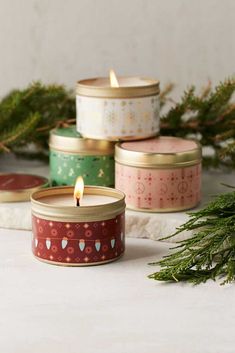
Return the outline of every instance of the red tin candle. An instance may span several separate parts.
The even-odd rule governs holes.
[[[157,138],[140,141],[120,143],[116,145],[115,158],[115,164],[116,174],[115,187],[123,191],[126,195],[126,201],[127,207],[131,209],[152,212],[167,212],[178,211],[193,208],[200,202],[201,194],[201,147],[199,143],[193,140],[171,137],[157,137]]]
[[[74,201],[73,195],[75,191],[73,187],[66,186],[44,189],[36,192],[31,196],[32,208],[32,223],[33,227],[32,250],[35,257],[41,260],[52,264],[70,266],[97,265],[113,261],[119,258],[123,254],[125,247],[125,195],[120,191],[111,188],[91,186],[85,186],[84,195],[80,202]]]

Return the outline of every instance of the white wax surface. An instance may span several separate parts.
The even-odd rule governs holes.
[[[118,199],[118,198],[102,195],[94,195],[84,194],[80,202],[80,206],[91,206],[102,205],[112,203],[119,200]],[[54,195],[52,196],[47,196],[40,199],[40,202],[57,206],[76,206],[76,203],[74,198],[73,195]]]
[[[117,75],[118,84],[119,82],[120,87],[133,87],[144,86],[148,86],[157,82],[156,80],[146,78],[136,77],[118,77]],[[95,79],[90,79],[81,81],[81,83],[82,83],[89,86],[100,87],[110,87],[110,79],[108,78],[99,78]]]

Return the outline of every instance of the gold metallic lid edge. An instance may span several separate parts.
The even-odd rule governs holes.
[[[78,95],[91,97],[102,98],[137,98],[147,96],[157,95],[160,91],[159,87],[160,83],[158,80],[155,80],[148,78],[141,77],[139,78],[149,82],[149,85],[129,86],[111,87],[105,86],[107,87],[101,86],[93,86],[89,83],[99,78],[92,78],[78,81],[76,87],[76,94]],[[130,76],[125,78],[131,78]]]
[[[106,214],[101,213],[97,215],[98,214],[86,215],[79,215],[69,216],[70,215],[62,216],[61,215],[57,216],[53,213],[48,213],[48,216],[43,213],[41,213],[37,212],[32,209],[32,214],[37,217],[48,221],[67,222],[73,223],[80,222],[89,222],[104,221],[112,219],[121,214],[125,211],[125,207],[123,208],[119,208],[115,211],[117,212],[105,213]]]
[[[83,134],[84,138],[97,140],[106,140],[114,143],[114,149],[117,142],[119,142],[138,141],[151,138],[151,137],[155,137],[159,135],[159,129],[157,129],[151,134],[144,135],[140,136],[139,135],[127,136],[120,136],[122,135],[116,136],[110,136],[98,135],[96,136],[87,134]]]
[[[110,141],[103,139],[96,140],[89,138],[83,138],[85,137],[80,138],[63,136],[55,134],[55,129],[50,131],[49,147],[64,152],[70,152],[79,153],[93,155],[105,155],[114,154],[114,144]]]
[[[114,149],[113,147],[113,151],[92,151],[94,150],[89,151],[85,150],[86,151],[76,150],[76,151],[72,149],[65,149],[59,148],[51,144],[49,144],[50,150],[66,154],[76,155],[87,156],[114,156]]]
[[[74,206],[65,206],[50,204],[43,203],[43,197],[48,196],[52,196],[67,194],[71,195],[72,200],[73,196],[74,187],[68,186],[59,187],[47,188],[34,192],[31,196],[32,212],[43,216],[50,217],[56,217],[61,220],[63,219],[67,220],[68,218],[72,221],[82,221],[103,219],[103,216],[109,217],[109,216],[123,212],[125,209],[125,195],[122,191],[115,189],[106,187],[98,186],[85,186],[84,194],[105,195],[117,198],[117,201],[111,202],[107,204],[102,205],[88,206],[82,206],[78,207]]]
[[[20,190],[8,191],[4,191],[0,190],[0,203],[22,202],[26,202],[30,201],[31,194],[33,193],[49,186],[49,181],[47,178],[43,178],[48,181],[46,183],[41,185],[34,188],[24,189]]]
[[[203,159],[198,160],[194,160],[186,162],[177,163],[173,164],[149,164],[133,163],[133,164],[121,161],[120,161],[117,159],[115,159],[115,162],[123,166],[126,166],[134,168],[156,169],[174,169],[182,167],[188,167],[193,166],[199,164],[201,164],[202,160]]]
[[[178,167],[182,166],[193,165],[201,162],[202,158],[202,150],[201,146],[199,142],[188,138],[188,141],[192,141],[196,144],[195,148],[183,152],[169,153],[164,153],[144,152],[134,151],[125,149],[121,147],[122,142],[117,143],[115,147],[115,161],[121,164],[135,167],[148,167],[152,168],[171,167],[177,166]],[[170,137],[161,137],[161,139],[168,138]]]

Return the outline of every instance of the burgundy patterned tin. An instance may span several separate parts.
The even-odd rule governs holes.
[[[33,227],[32,250],[35,257],[41,260],[52,264],[70,266],[97,265],[113,261],[119,258],[123,254],[125,247],[125,197],[123,193],[117,190],[111,188],[90,186],[85,186],[84,195],[78,208],[74,203],[73,194],[74,190],[73,187],[65,187],[46,188],[36,192],[31,196],[32,208],[32,223]]]

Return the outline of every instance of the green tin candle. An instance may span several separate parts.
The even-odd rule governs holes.
[[[68,185],[74,185],[76,180],[77,176],[82,176],[86,185],[113,186],[114,184],[114,143],[104,140],[96,140],[84,138],[77,132],[75,126],[69,126],[71,127],[53,129],[50,134],[50,173],[51,183],[53,186]]]

